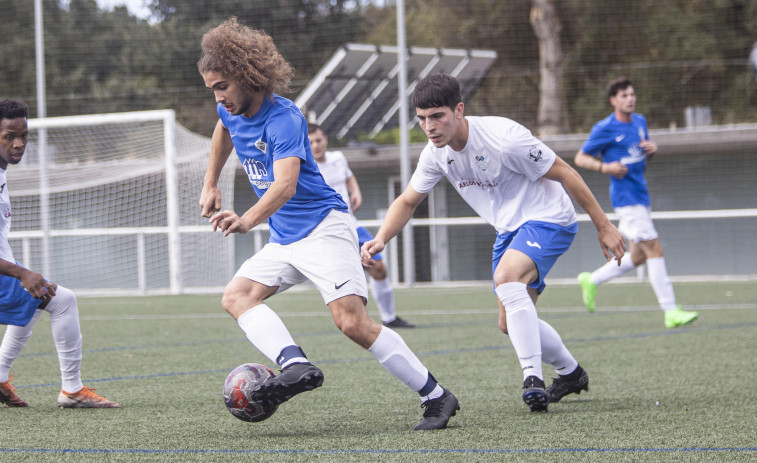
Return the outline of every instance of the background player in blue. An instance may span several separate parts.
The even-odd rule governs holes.
[[[609,220],[578,173],[521,124],[506,118],[465,116],[458,80],[446,74],[431,74],[418,83],[412,96],[420,126],[430,140],[421,154],[409,185],[391,205],[374,239],[365,243],[361,251],[363,263],[370,266],[373,255],[383,250],[386,242],[398,234],[433,187],[445,177],[464,199],[497,233],[492,254],[492,277],[499,307],[499,328],[509,336],[520,363],[524,379],[522,398],[531,411],[547,411],[549,402],[557,402],[565,395],[588,390],[588,375],[571,354],[554,328],[538,317],[535,302],[545,287],[544,279],[560,255],[567,251],[577,231],[577,219],[571,196],[588,213],[597,230],[601,247],[606,257],[623,255],[625,245],[621,235]],[[543,380],[542,361],[552,366],[559,376],[547,390]]]
[[[357,179],[350,169],[344,154],[338,151],[327,151],[328,143],[328,137],[317,124],[309,123],[308,128],[308,135],[310,140],[312,153],[327,184],[340,194],[349,207],[351,218],[355,225],[360,247],[365,242],[373,239],[373,235],[364,227],[360,226],[357,220],[352,213],[362,205],[362,196]],[[383,256],[379,253],[373,257],[375,264],[365,268],[370,277],[369,284],[371,292],[377,307],[383,324],[391,328],[414,328],[415,325],[396,315],[393,290],[387,274],[387,268],[383,261]]]
[[[72,291],[48,281],[40,274],[24,268],[15,261],[8,239],[12,215],[6,175],[7,167],[18,163],[22,160],[28,139],[27,119],[28,115],[27,105],[17,100],[5,99],[0,101],[0,324],[8,324],[0,348],[0,403],[10,407],[25,407],[29,404],[19,397],[10,383],[10,368],[31,335],[33,327],[44,310],[50,314],[52,333],[58,355],[62,385],[57,401],[59,408],[119,408],[118,404],[108,400],[82,384],[81,377],[82,341],[76,299]]]
[[[590,312],[595,311],[597,286],[624,273],[646,262],[650,281],[664,314],[664,325],[669,328],[685,325],[695,320],[698,316],[697,312],[684,310],[676,303],[674,290],[668,275],[661,245],[651,217],[650,198],[645,177],[646,162],[657,150],[657,146],[649,137],[646,120],[643,115],[635,113],[636,95],[629,78],[621,77],[608,83],[607,94],[615,112],[594,125],[589,137],[575,156],[575,164],[580,167],[610,175],[610,198],[614,209],[619,218],[619,230],[629,242],[630,255],[622,259],[619,266],[614,260],[591,272],[583,272],[578,275],[584,302]]]
[[[310,363],[279,317],[265,302],[268,297],[309,279],[320,292],[338,328],[352,340],[373,354],[383,367],[421,396],[424,418],[414,429],[422,430],[443,428],[459,408],[457,398],[439,384],[397,333],[371,319],[365,308],[367,292],[366,282],[359,256],[357,235],[342,197],[326,184],[318,170],[311,151],[305,118],[291,101],[276,94],[287,90],[294,71],[277,50],[271,38],[263,32],[239,24],[235,17],[230,19],[204,34],[198,68],[207,86],[215,95],[219,119],[212,137],[210,157],[200,201],[203,216],[209,217],[214,231],[220,228],[226,237],[231,233],[244,233],[267,219],[270,229],[270,242],[243,264],[224,290],[222,306],[237,322],[253,345],[282,369],[280,374],[263,382],[252,393],[254,399],[272,407],[288,400],[295,395],[321,386],[324,376],[320,369]],[[259,200],[240,216],[233,211],[221,209],[221,197],[217,182],[232,149],[236,151]]]

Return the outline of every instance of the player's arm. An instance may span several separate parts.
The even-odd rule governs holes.
[[[45,301],[51,299],[55,294],[55,289],[56,285],[48,281],[40,274],[13,263],[0,258],[0,274],[12,277],[18,279],[23,287],[34,297]]]
[[[577,171],[560,158],[556,157],[555,162],[543,177],[551,180],[560,182],[568,193],[590,217],[598,232],[600,244],[605,257],[609,260],[614,256],[618,259],[618,265],[625,252],[625,241],[617,229],[611,222]]]
[[[398,234],[411,218],[415,210],[428,194],[416,192],[410,185],[404,191],[390,206],[379,230],[376,234],[374,239],[365,243],[361,249],[361,259],[363,264],[370,267],[373,263],[372,257],[383,250],[387,242]]]
[[[623,178],[626,174],[628,170],[624,164],[616,161],[609,163],[604,163],[601,159],[586,153],[579,149],[574,158],[574,162],[576,166],[589,170],[611,175],[617,178]]]
[[[209,160],[203,184],[203,187],[199,204],[202,210],[201,216],[210,218],[213,213],[218,212],[221,208],[221,194],[218,183],[222,170],[229,156],[233,149],[233,143],[227,129],[219,119],[212,135]]]
[[[346,180],[346,187],[348,191],[352,211],[356,211],[362,204],[362,196],[360,188],[357,180],[354,174]]]
[[[232,233],[245,233],[267,219],[295,195],[299,176],[301,159],[295,155],[276,160],[273,164],[274,180],[266,191],[255,204],[240,217],[235,212],[227,210],[222,211],[212,217],[210,221],[213,226],[213,231],[219,228],[224,232],[224,237]]]

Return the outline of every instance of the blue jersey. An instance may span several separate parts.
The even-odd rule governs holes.
[[[305,237],[334,209],[347,212],[348,208],[338,193],[327,185],[320,173],[311,151],[306,121],[300,110],[288,99],[275,95],[272,100],[266,97],[259,111],[250,118],[240,115],[236,116],[229,114],[222,105],[218,104],[217,111],[223,124],[229,132],[237,154],[256,194],[261,197],[274,181],[273,165],[276,160],[293,156],[301,158],[300,171],[295,195],[268,219],[271,243],[289,244]]]
[[[595,124],[588,138],[582,146],[581,151],[593,156],[601,155],[603,162],[608,163],[617,161],[625,164],[628,169],[627,173],[621,180],[610,175],[610,198],[614,208],[632,205],[650,206],[650,199],[646,181],[644,174],[646,166],[646,154],[639,144],[643,140],[649,140],[646,120],[643,115],[632,113],[632,119],[630,123],[625,123],[617,120],[613,114]]]

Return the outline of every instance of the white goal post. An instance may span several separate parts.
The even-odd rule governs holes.
[[[200,218],[198,201],[210,146],[209,138],[192,133],[177,124],[172,110],[120,113],[29,119],[30,140],[24,160],[9,170],[8,179],[14,218],[10,239],[16,259],[55,282],[80,292],[97,294],[132,293],[150,294],[216,291],[230,279],[234,270],[234,240],[211,234],[207,219]],[[225,208],[233,208],[233,163],[229,163],[220,182]]]

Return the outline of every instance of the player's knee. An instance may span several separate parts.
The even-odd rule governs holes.
[[[74,312],[78,317],[78,308],[75,294],[69,289],[58,285],[55,292],[55,296],[50,301],[45,308],[52,316]]]
[[[374,280],[379,281],[386,279],[387,275],[387,271],[385,266],[382,261],[376,261],[373,267],[368,267],[368,273]]]

